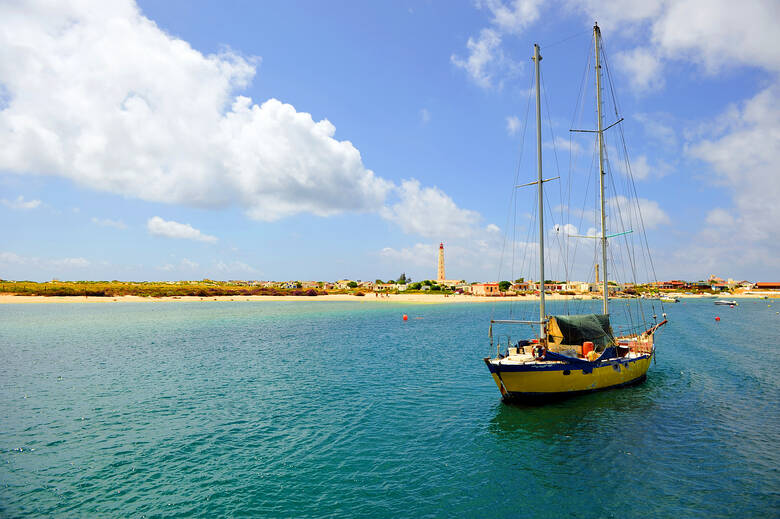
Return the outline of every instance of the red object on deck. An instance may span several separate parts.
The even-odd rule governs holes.
[[[405,321],[409,320],[408,319],[408,315],[406,314],[404,314],[402,318]]]
[[[594,346],[593,342],[589,341],[587,341],[583,343],[582,350],[582,355],[586,357],[588,353],[594,350]]]
[[[716,321],[720,321],[720,317],[718,316],[716,316],[715,319]]]

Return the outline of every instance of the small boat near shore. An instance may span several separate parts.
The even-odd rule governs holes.
[[[680,299],[676,297],[666,296],[660,298],[661,303],[662,302],[669,303],[676,303],[680,302]]]
[[[737,301],[735,300],[727,301],[729,300],[718,300],[714,302],[715,305],[728,306],[737,306]]]

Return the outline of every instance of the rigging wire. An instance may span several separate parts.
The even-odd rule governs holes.
[[[570,128],[574,128],[574,124],[577,119],[581,120],[583,115],[584,103],[585,87],[591,66],[592,53],[589,51],[592,47],[593,39],[592,31],[588,30],[591,35],[589,45],[586,49],[584,61],[586,64],[581,77],[579,86],[577,99],[573,113]],[[571,220],[571,213],[572,207],[571,203],[573,182],[574,176],[572,145],[574,136],[574,132],[569,132],[570,151],[569,160],[570,164],[569,173],[569,177],[567,180],[567,219]],[[576,261],[576,257],[579,246],[579,239],[575,240],[573,250],[570,257],[566,257],[573,270]],[[584,213],[580,211],[578,225],[578,229],[581,229],[582,221]],[[589,174],[586,185],[586,199],[590,181],[590,173],[593,170],[589,170]],[[593,168],[593,161],[590,167]]]
[[[553,43],[545,46],[545,50],[555,47],[565,42],[569,41],[578,37],[582,37],[586,34],[592,34],[592,30],[588,29],[587,31],[580,31]]]
[[[639,198],[629,160],[627,147],[625,141],[625,137],[622,124],[618,124],[619,132],[627,166],[626,170],[629,181],[629,186],[634,195],[636,202],[637,212],[641,229],[641,235],[643,239],[646,252],[646,257],[649,262],[654,282],[657,284],[657,277],[656,272],[650,251],[644,220],[639,203]],[[616,116],[617,118],[619,107],[612,77],[604,51],[604,63],[608,82],[615,109]],[[665,312],[663,301],[659,301],[662,312]],[[651,306],[655,315],[655,304],[651,301]]]
[[[515,187],[518,183],[524,152],[524,145],[531,99],[532,88],[528,88],[529,92],[520,143],[520,150],[517,164],[509,198],[509,207],[507,213],[507,218],[499,263],[498,276],[497,282],[501,282],[501,271],[507,244],[507,236],[509,232],[510,224],[509,220],[511,215],[513,221],[512,230],[513,234],[512,239],[512,256],[511,271],[514,271],[514,244],[516,233],[516,214],[517,188]],[[491,304],[491,320],[494,318],[496,301]],[[530,74],[530,83],[533,84],[534,74]],[[512,312],[511,304],[510,306],[510,317]]]
[[[600,46],[610,99],[617,121],[618,138],[614,150],[619,170],[624,170],[626,174],[617,178],[611,162],[609,148],[613,143],[603,131],[604,174],[610,178],[605,184],[605,189],[613,198],[607,198],[608,209],[614,213],[612,220],[624,230],[631,228],[637,222],[641,228],[638,237],[623,234],[620,240],[625,248],[625,258],[621,248],[608,248],[608,262],[603,267],[604,271],[613,273],[613,279],[631,279],[635,286],[638,282],[637,275],[636,240],[647,253],[644,264],[657,283],[657,277],[652,259],[636,186],[630,164],[623,126],[619,117],[620,109],[613,80],[606,57],[606,47],[601,38]],[[532,267],[532,236],[535,232],[538,214],[536,204],[531,204],[532,214],[524,213],[530,220],[525,242],[518,242],[518,212],[519,200],[517,189],[523,157],[533,89],[529,88],[520,146],[520,152],[509,202],[508,220],[502,246],[498,277],[499,283],[507,246],[512,245],[510,271],[513,280],[518,275],[517,266],[523,274]],[[543,195],[551,221],[559,220],[559,225],[571,224],[573,208],[571,203],[575,174],[574,146],[576,142],[570,133],[569,140],[569,175],[566,188],[566,205],[560,204],[560,215],[554,215],[547,191]],[[556,257],[558,268],[562,268],[568,283],[577,263],[578,240],[572,246],[567,242],[568,235],[556,225],[555,241],[560,252]],[[630,331],[640,333],[639,324],[647,322],[640,298],[636,298],[636,314],[630,299],[615,305],[615,311],[621,310]],[[587,63],[581,79],[577,102],[572,115],[572,129],[577,120],[582,120],[585,108],[585,92],[592,63],[594,44],[592,35],[590,48],[587,54]],[[594,175],[601,173],[596,163],[598,155],[598,138],[593,144],[596,151],[592,156],[585,180],[583,207],[578,211],[578,231],[582,226],[587,214],[587,200]],[[552,125],[549,98],[542,73],[539,78],[544,95],[547,121],[557,175],[560,177],[560,164],[554,130]],[[618,184],[635,199],[635,204],[623,204]],[[599,242],[593,239],[593,263],[599,263]],[[577,33],[547,46],[547,49],[581,36]],[[597,196],[593,208],[593,222],[597,222],[599,210]],[[585,280],[593,280],[594,270],[588,269]],[[558,188],[560,200],[564,199],[563,185],[559,184]],[[565,310],[570,311],[568,297],[564,302]],[[517,246],[522,246],[523,252],[518,259]],[[510,217],[512,222],[511,237],[509,227]],[[495,301],[491,313],[491,319],[495,310]],[[510,303],[510,318],[514,308]],[[609,282],[609,276],[605,276],[603,281]],[[530,78],[532,83],[535,78],[533,72]],[[544,228],[540,232],[548,233]]]
[[[550,135],[556,169],[556,173],[559,178],[561,177],[560,166],[557,151],[557,146],[550,114],[551,113],[547,91],[543,75],[540,78],[544,95],[548,127]],[[566,240],[561,240],[561,234],[559,231],[556,235],[556,240],[559,249],[558,260],[558,268],[563,267],[566,283],[568,284],[570,280],[570,275],[567,262],[565,249],[567,248]],[[562,204],[559,204],[560,208],[560,217],[558,226],[559,230],[564,221],[564,209]],[[558,181],[559,200],[563,200],[562,181]],[[548,201],[548,208],[550,212],[551,220],[553,222],[555,217],[552,213],[552,206]],[[567,314],[569,310],[568,305],[568,297],[564,301],[564,309]]]

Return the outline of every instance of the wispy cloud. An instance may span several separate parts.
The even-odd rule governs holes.
[[[38,208],[42,202],[36,199],[32,200],[27,200],[20,194],[16,199],[12,200],[2,199],[0,202],[5,206],[15,210],[29,210]]]
[[[504,54],[500,47],[501,37],[498,32],[492,29],[483,29],[477,38],[471,37],[467,40],[468,57],[464,59],[454,54],[450,58],[452,63],[459,68],[465,70],[469,77],[480,86],[487,89],[494,85],[493,81],[495,72],[493,69],[497,68],[504,59]]]
[[[155,267],[159,270],[170,272],[180,270],[186,270],[190,271],[194,270],[198,268],[199,264],[186,258],[182,258],[178,264],[167,263],[161,266]]]
[[[582,146],[576,141],[572,139],[570,140],[556,135],[554,141],[546,141],[542,144],[545,148],[557,150],[555,152],[569,152],[573,154],[578,154],[583,151]]]
[[[194,228],[189,224],[185,224],[174,221],[167,221],[158,216],[150,218],[147,222],[147,228],[151,235],[177,239],[185,239],[210,243],[215,243],[219,240],[214,236],[208,235],[203,233],[199,230]]]
[[[83,257],[42,258],[31,256],[22,256],[12,252],[5,251],[0,253],[0,265],[10,265],[33,266],[50,269],[55,268],[85,268],[91,266],[91,262]]]
[[[104,219],[94,217],[90,220],[96,225],[104,227],[109,227],[122,230],[127,228],[126,224],[120,220]]]
[[[420,121],[422,125],[425,125],[429,123],[431,119],[431,115],[428,109],[426,108],[422,108],[419,113],[420,117]]]
[[[217,271],[223,274],[244,274],[248,273],[253,274],[259,272],[255,268],[243,262],[235,260],[226,262],[221,260],[214,265]]]
[[[503,83],[503,78],[515,74],[519,69],[521,65],[510,58],[504,51],[502,44],[503,35],[517,35],[530,24],[539,18],[540,12],[541,0],[514,0],[505,5],[501,0],[483,0],[477,3],[478,8],[487,10],[491,16],[489,27],[482,28],[477,37],[469,37],[466,43],[468,55],[465,59],[453,53],[450,59],[452,64],[464,70],[472,80],[482,88],[489,89],[496,86],[501,87]]]

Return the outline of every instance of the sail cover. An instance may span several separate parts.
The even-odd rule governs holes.
[[[582,314],[580,315],[556,316],[550,317],[548,328],[548,338],[557,344],[580,345],[587,341],[593,342],[596,350],[601,351],[605,347],[614,343],[614,338],[608,314]]]

